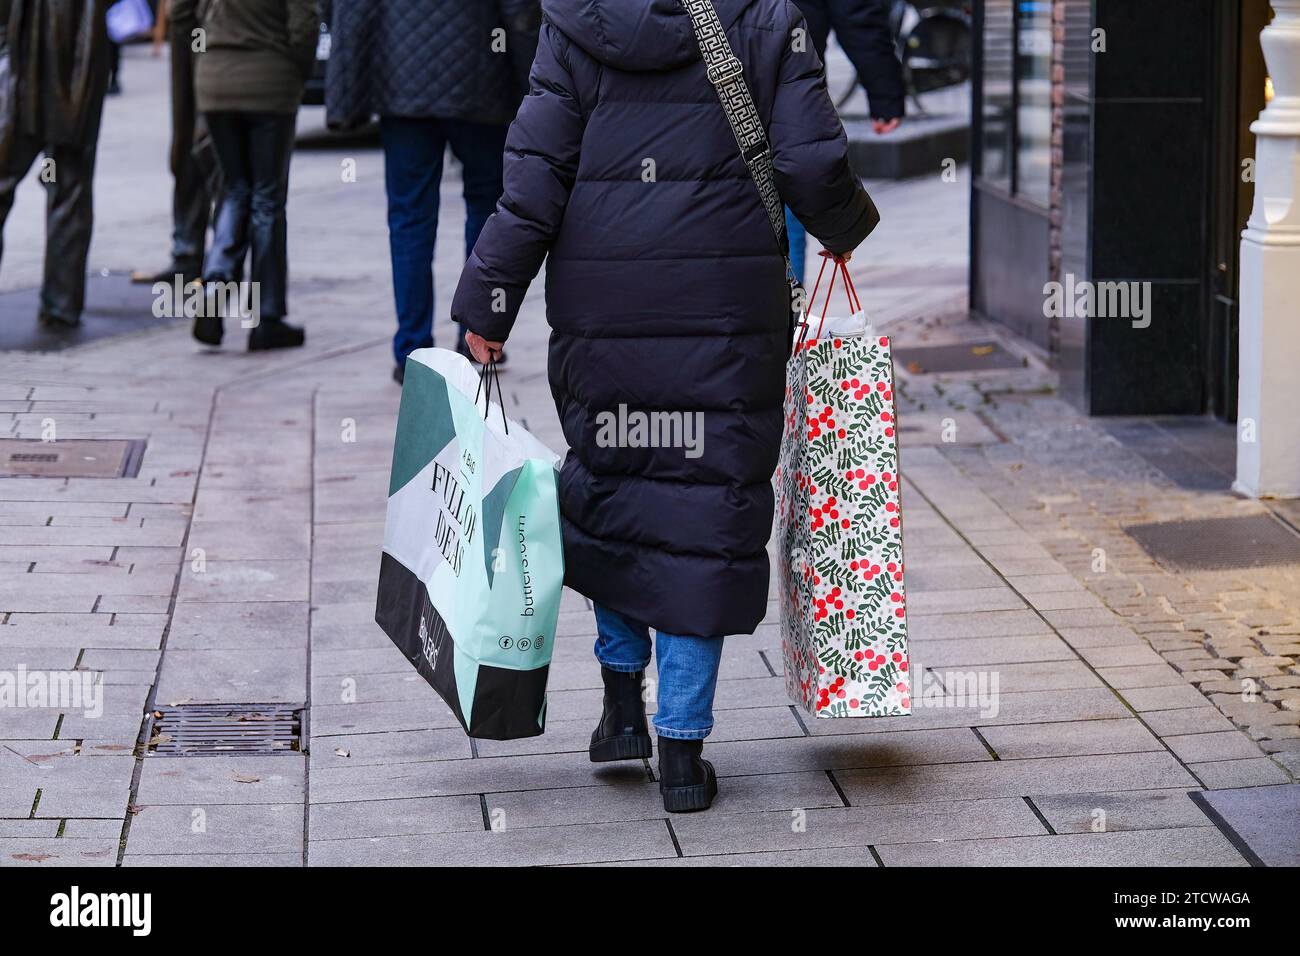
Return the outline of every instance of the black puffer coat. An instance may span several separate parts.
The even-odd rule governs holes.
[[[706,79],[691,25],[678,0],[543,0],[544,24],[528,94],[508,135],[503,196],[464,269],[452,306],[453,317],[488,339],[505,340],[530,282],[548,256],[546,295],[551,332],[549,378],[570,450],[561,474],[567,584],[601,604],[668,632],[712,637],[752,632],[765,614],[769,570],[765,548],[773,518],[772,476],[779,448],[790,314],[783,259],[713,88]],[[801,18],[789,0],[714,0],[770,136],[780,193],[813,235],[838,252],[855,248],[877,223],[875,208],[848,165],[846,137],[825,88],[817,55],[791,40]],[[666,410],[700,415],[702,442],[696,449],[637,445],[633,415]],[[627,440],[610,444],[600,426],[617,420],[623,405]]]
[[[455,119],[504,125],[512,120],[527,86],[527,75],[537,43],[539,0],[332,0],[331,49],[326,78],[327,123],[343,129],[367,121],[372,115]]]

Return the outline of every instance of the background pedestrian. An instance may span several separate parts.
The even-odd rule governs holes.
[[[313,67],[320,22],[317,0],[211,0],[176,0],[172,9],[174,29],[189,37],[200,28],[203,47],[195,56],[195,84],[198,107],[203,112],[224,180],[211,246],[204,269],[204,283],[242,281],[245,257],[251,254],[250,278],[257,286],[258,315],[247,340],[250,351],[303,345],[303,329],[286,323],[288,274],[286,201],[296,119],[305,81]],[[224,333],[221,315],[204,314],[195,318],[194,338],[210,346],[220,344]]]
[[[93,179],[103,102],[108,81],[108,39],[105,24],[106,0],[0,0],[0,260],[3,256],[2,231],[13,204],[15,189],[41,152],[46,156],[40,177],[47,190],[45,264],[38,319],[42,325],[61,329],[79,325],[84,306],[86,267],[93,226]]]
[[[464,236],[467,257],[502,193],[502,159],[507,129],[526,90],[528,73],[536,47],[540,12],[538,0],[425,0],[334,0],[326,95],[328,123],[335,128],[352,128],[379,115],[383,142],[393,286],[398,328],[393,340],[394,378],[401,382],[406,357],[412,350],[433,346],[434,285],[432,272],[444,155],[448,146],[463,166],[463,192],[467,209]],[[463,329],[457,346],[464,354]]]

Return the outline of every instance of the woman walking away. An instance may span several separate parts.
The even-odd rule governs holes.
[[[171,14],[176,28],[203,41],[195,56],[195,82],[198,107],[203,114],[216,152],[224,183],[215,223],[213,241],[203,271],[205,284],[241,282],[245,257],[251,249],[251,279],[254,285],[254,324],[249,333],[248,349],[257,350],[299,346],[304,342],[303,329],[287,324],[287,227],[285,210],[296,115],[313,64],[320,23],[317,0],[175,0]],[[223,337],[222,316],[205,314],[194,319],[193,336],[204,344],[219,345]]]
[[[769,570],[765,547],[774,517],[772,483],[783,425],[784,370],[793,329],[783,253],[703,63],[690,17],[680,0],[543,0],[544,23],[527,96],[507,138],[503,196],[462,273],[452,310],[480,362],[497,353],[509,334],[528,286],[547,258],[546,301],[550,325],[549,380],[570,449],[559,480],[568,584],[596,604],[596,655],[602,666],[605,706],[590,747],[592,761],[643,758],[651,754],[642,688],[656,628],[658,768],[667,811],[707,809],[717,791],[715,770],[701,755],[708,733],[724,635],[751,634],[765,615]],[[830,251],[848,254],[874,228],[879,216],[848,164],[846,140],[801,16],[789,0],[712,0],[768,135],[779,196]]]

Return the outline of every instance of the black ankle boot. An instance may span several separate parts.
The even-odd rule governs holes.
[[[221,316],[204,314],[194,317],[192,329],[192,335],[197,341],[210,346],[220,346],[222,342],[224,333],[224,324]]]
[[[592,735],[589,751],[591,762],[603,762],[651,757],[652,749],[645,713],[645,705],[642,695],[644,671],[630,673],[616,672],[602,666],[601,671],[605,689],[602,714],[598,726]]]
[[[305,335],[303,328],[291,325],[280,318],[264,318],[254,327],[250,329],[248,341],[248,351],[254,351],[298,347],[304,345]]]
[[[703,741],[671,739],[660,736],[658,740],[659,751],[658,772],[660,789],[666,812],[687,812],[709,809],[718,789],[715,770],[709,761],[702,759]]]

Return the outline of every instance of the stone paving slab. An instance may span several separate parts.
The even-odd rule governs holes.
[[[359,865],[444,865],[459,866],[566,865],[678,857],[670,833],[663,820],[537,828],[407,835],[402,836],[312,841],[310,863],[322,866]]]
[[[150,855],[128,853],[123,859],[123,867],[229,868],[260,867],[301,867],[304,856],[300,853],[247,853],[225,854],[184,854]]]
[[[1001,760],[1064,756],[1080,756],[1163,751],[1162,742],[1136,719],[1121,719],[992,726],[981,727],[980,734]]]
[[[1035,796],[1032,801],[1055,833],[1083,833],[1163,829],[1177,827],[1203,827],[1207,825],[1206,816],[1190,798],[1191,791],[1176,788],[1165,790],[1157,789],[1115,793],[1048,794]]]
[[[80,839],[79,838],[0,838],[0,866],[81,867],[114,867],[117,861],[118,841],[114,838]]]
[[[665,815],[657,785],[643,773],[637,779],[620,777],[617,787],[586,787],[495,793],[484,797],[490,819],[508,827],[537,827],[639,820],[663,819]],[[815,771],[757,774],[726,778],[726,785],[714,805],[719,816],[758,811],[821,807],[842,807],[843,803],[830,776],[821,770]],[[675,816],[672,824],[681,837]]]
[[[136,804],[140,806],[178,805],[184,806],[230,804],[302,804],[305,793],[305,761],[297,756],[285,755],[268,757],[246,756],[196,757],[148,757],[143,760]]]
[[[836,775],[851,805],[861,805],[982,797],[1021,796],[1101,790],[1123,791],[1198,786],[1196,778],[1166,752],[1092,756],[1036,758],[900,768],[892,767],[840,771]]]
[[[1029,836],[1047,832],[1029,806],[1021,798],[1001,799],[822,809],[809,809],[799,816],[788,812],[725,814],[716,819],[690,817],[672,822],[684,855],[693,855],[891,844],[944,842],[994,836]]]
[[[1136,859],[1146,866],[1177,867],[1194,866],[1248,866],[1241,855],[1218,830],[1208,826],[1199,828],[1161,829],[1047,836],[968,840],[937,845],[914,844],[879,846],[877,850],[886,866],[1025,866],[1034,867],[1099,866],[1132,867]]]
[[[1231,830],[1230,836],[1246,846],[1258,862],[1272,867],[1294,867],[1300,864],[1300,784],[1283,786],[1259,787],[1237,790],[1219,790],[1198,794],[1198,802],[1208,806],[1209,812]]]
[[[307,700],[305,681],[307,648],[259,648],[189,650],[171,647],[157,684],[157,701],[164,703],[235,703],[244,702],[301,704]]]
[[[197,855],[247,853],[281,853],[296,854],[301,862],[303,835],[303,808],[300,800],[285,804],[204,804],[165,806],[143,806],[131,821],[128,855]]]

